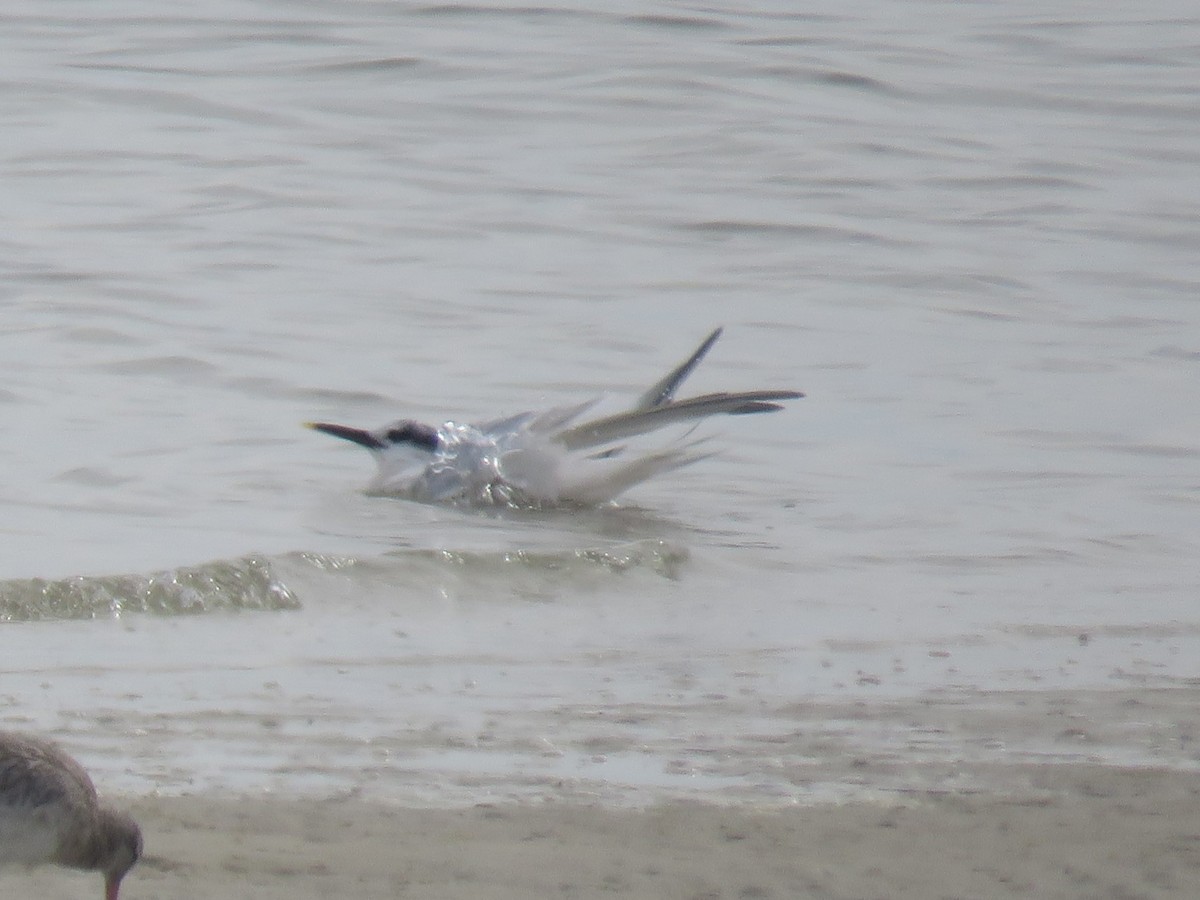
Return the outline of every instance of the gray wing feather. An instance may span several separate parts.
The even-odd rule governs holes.
[[[552,439],[569,450],[586,449],[624,438],[646,433],[667,426],[720,414],[740,415],[775,411],[783,408],[778,401],[802,398],[803,394],[795,391],[762,390],[734,393],[725,392],[710,394],[675,402],[667,401],[649,408],[639,407],[631,411],[589,421],[561,431]]]
[[[635,405],[633,410],[644,410],[656,408],[670,402],[679,386],[691,373],[723,333],[723,327],[718,327],[706,338],[692,355],[644,393]]]

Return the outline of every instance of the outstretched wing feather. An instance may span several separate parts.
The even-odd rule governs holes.
[[[723,333],[723,328],[718,327],[706,338],[692,355],[644,393],[635,405],[633,410],[646,410],[659,407],[670,402],[679,386],[691,373]]]
[[[749,414],[774,411],[783,408],[778,401],[801,398],[803,394],[793,391],[761,390],[731,393],[726,392],[704,395],[677,402],[670,402],[649,408],[641,408],[585,422],[558,432],[553,437],[554,441],[569,450],[578,450],[594,447],[624,438],[646,433],[671,425],[719,414]]]

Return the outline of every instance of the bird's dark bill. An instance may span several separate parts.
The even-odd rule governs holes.
[[[386,446],[368,431],[347,426],[327,423],[306,423],[308,427],[329,435],[350,441],[371,450],[381,450]]]

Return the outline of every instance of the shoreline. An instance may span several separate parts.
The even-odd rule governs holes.
[[[970,781],[991,783],[996,789],[879,791],[843,803],[769,808],[688,801],[632,809],[569,800],[435,809],[383,804],[353,796],[330,799],[198,796],[115,798],[138,818],[146,835],[146,855],[122,887],[124,900],[237,897],[276,900],[339,897],[495,898],[632,896],[709,900],[716,898],[999,898],[1022,894],[1063,898],[1200,896],[1200,776],[1186,772],[1062,763],[988,766],[986,772],[967,772]],[[99,876],[52,869],[0,872],[0,895],[64,898],[98,894]]]

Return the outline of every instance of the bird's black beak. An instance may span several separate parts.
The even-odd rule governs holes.
[[[371,450],[381,450],[386,446],[369,432],[364,430],[342,425],[316,422],[308,422],[305,426],[317,431],[352,442]]]

